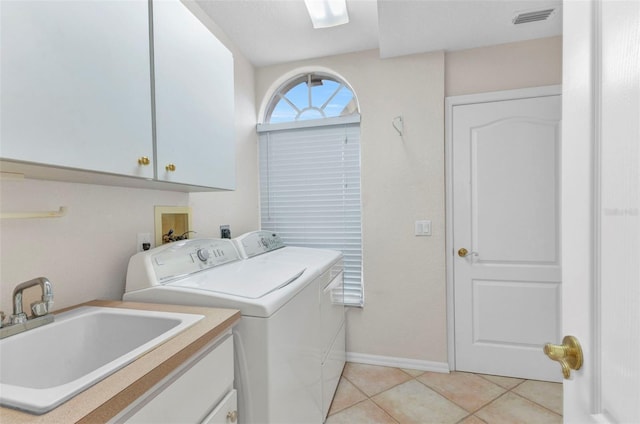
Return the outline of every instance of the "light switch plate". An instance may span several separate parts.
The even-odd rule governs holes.
[[[419,221],[415,221],[415,235],[418,236],[429,236],[432,234],[431,229],[431,221],[429,220],[417,220]]]

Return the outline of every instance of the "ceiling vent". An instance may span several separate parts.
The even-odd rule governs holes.
[[[514,17],[513,22],[514,25],[522,24],[527,23],[547,20],[551,16],[556,9],[552,8],[550,9],[540,10],[528,12],[520,13]]]

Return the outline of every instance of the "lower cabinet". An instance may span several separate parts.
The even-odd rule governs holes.
[[[229,333],[205,348],[140,398],[112,422],[140,423],[237,423],[237,395],[233,388],[234,370],[233,336]]]

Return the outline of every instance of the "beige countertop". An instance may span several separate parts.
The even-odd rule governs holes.
[[[206,316],[202,320],[145,354],[135,361],[82,392],[53,410],[43,415],[35,415],[9,408],[0,407],[0,424],[16,423],[103,423],[112,418],[168,375],[190,357],[210,342],[231,328],[240,318],[240,311],[227,309],[114,301],[102,301],[98,300],[75,306],[97,306],[200,314]]]

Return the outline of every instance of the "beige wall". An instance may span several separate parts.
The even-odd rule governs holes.
[[[445,57],[445,95],[449,96],[560,84],[562,80],[562,36],[541,39],[459,51],[447,53]]]
[[[381,60],[377,51],[342,55],[256,69],[256,104],[260,105],[258,116],[262,117],[266,101],[277,86],[297,73],[317,69],[332,71],[351,84],[359,100],[362,117],[362,175],[365,309],[350,309],[348,317],[348,351],[352,353],[439,363],[447,361],[447,344],[444,217],[444,97],[449,96],[557,84],[561,83],[561,37],[547,38],[455,52],[424,54]],[[429,237],[414,237],[414,220],[432,219],[433,235]],[[403,142],[391,126],[391,119],[403,114],[406,134]]]
[[[189,203],[193,211],[193,226],[197,229],[199,237],[220,237],[220,225],[230,225],[233,238],[243,233],[259,229],[259,206],[256,126],[256,113],[254,84],[254,68],[214,22],[193,2],[183,2],[206,24],[215,36],[232,51],[234,59],[235,109],[236,164],[236,190],[231,192],[209,193],[190,193]],[[214,157],[211,166],[216,166]]]
[[[444,56],[442,52],[381,60],[377,51],[362,52],[256,69],[256,104],[271,95],[270,89],[278,85],[284,75],[293,76],[296,70],[318,68],[332,71],[343,78],[352,86],[360,102],[362,153],[363,253],[366,306],[362,309],[350,309],[348,317],[348,352],[421,360],[446,361],[446,315],[444,249],[444,117],[443,113],[444,91]],[[432,219],[433,236],[428,237],[414,237],[414,220]],[[391,125],[392,119],[399,115],[404,117],[405,137],[401,139]]]
[[[154,233],[154,205],[193,206],[193,224],[198,236],[218,236],[220,224],[230,224],[235,233],[258,229],[258,203],[255,134],[254,75],[252,67],[208,18],[202,16],[198,8],[189,2],[190,7],[234,54],[235,80],[237,190],[233,192],[196,194],[191,195],[177,192],[33,180],[16,181],[0,180],[0,206],[2,211],[24,211],[57,210],[59,206],[68,206],[68,216],[56,219],[18,220],[0,220],[0,310],[11,313],[11,293],[17,283],[39,276],[49,277],[54,285],[55,309],[98,298],[109,299],[120,299],[123,293],[128,259],[136,250],[138,232]]]
[[[235,80],[237,190],[233,192],[187,194],[173,192],[30,180],[20,182],[0,181],[0,202],[3,211],[34,210],[56,210],[61,204],[69,207],[69,215],[60,219],[0,221],[0,310],[11,311],[11,291],[17,283],[41,275],[49,277],[54,283],[57,308],[96,298],[118,298],[122,295],[128,258],[134,253],[137,232],[153,232],[153,205],[192,205],[194,227],[201,237],[219,235],[219,225],[230,224],[234,236],[259,227],[256,122],[257,111],[270,88],[298,69],[321,68],[334,71],[350,83],[359,98],[362,116],[362,183],[366,308],[349,312],[348,351],[358,353],[439,362],[446,362],[446,301],[444,228],[444,96],[482,92],[561,83],[560,38],[555,38],[448,53],[423,54],[380,60],[377,50],[263,68],[255,71],[214,24],[202,16],[196,5],[189,3],[190,7],[234,53]],[[433,235],[429,237],[414,237],[414,220],[432,219]],[[398,115],[404,116],[406,134],[403,142],[391,126],[391,120]]]
[[[11,296],[13,288],[19,283],[40,276],[48,277],[53,282],[56,309],[98,298],[109,299],[118,299],[122,297],[128,258],[136,252],[137,232],[154,233],[154,205],[187,205],[188,194],[155,190],[145,190],[26,179],[22,181],[1,181],[0,186],[0,195],[2,211],[27,211],[56,210],[61,206],[69,207],[67,215],[61,218],[0,220],[0,309],[9,314],[12,310]]]

